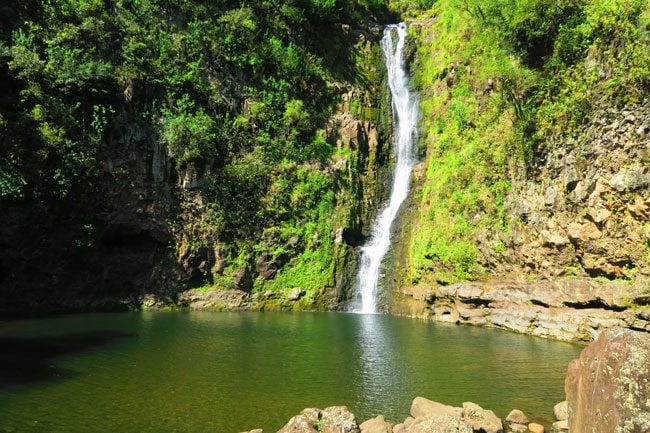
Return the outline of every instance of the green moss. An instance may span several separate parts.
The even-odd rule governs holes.
[[[524,175],[559,133],[567,134],[579,127],[594,107],[603,104],[616,105],[647,96],[650,82],[650,46],[647,28],[650,6],[645,2],[634,0],[615,2],[596,0],[584,4],[569,0],[529,0],[515,3],[503,0],[457,2],[452,0],[439,0],[428,11],[419,12],[408,33],[417,49],[413,66],[414,82],[420,94],[422,115],[422,141],[427,148],[426,169],[419,194],[419,212],[413,225],[410,258],[410,279],[415,283],[422,279],[450,281],[481,278],[483,271],[478,264],[480,255],[476,247],[478,232],[494,237],[496,254],[505,247],[496,240],[498,232],[508,232],[511,223],[506,216],[507,197],[514,177]]]
[[[450,281],[476,278],[482,272],[477,263],[479,255],[473,236],[480,228],[505,226],[503,207],[510,185],[507,173],[509,155],[516,150],[517,131],[512,127],[514,112],[504,102],[500,94],[487,89],[487,79],[497,80],[499,75],[514,74],[520,66],[504,61],[508,53],[499,49],[494,34],[488,32],[484,34],[460,13],[449,13],[450,3],[442,2],[431,11],[440,17],[431,27],[411,27],[411,36],[415,38],[418,49],[414,71],[421,98],[423,140],[427,143],[427,163],[424,182],[420,194],[420,212],[414,225],[415,234],[412,244],[412,281],[416,282],[426,275],[439,280]]]
[[[383,69],[374,22],[390,21],[386,0],[318,0],[279,5],[268,1],[209,2],[193,0],[172,3],[154,0],[105,4],[100,1],[36,0],[30,8],[9,6],[0,29],[0,55],[7,67],[1,68],[3,95],[0,101],[0,134],[4,137],[0,161],[0,199],[21,202],[20,207],[45,209],[62,199],[98,201],[83,194],[91,190],[122,198],[125,184],[146,191],[139,200],[150,202],[148,217],[167,222],[176,247],[166,251],[169,259],[187,264],[186,258],[208,260],[215,244],[223,248],[225,268],[189,284],[224,289],[236,288],[236,275],[243,269],[253,276],[258,260],[270,258],[280,268],[274,280],[255,280],[254,289],[280,291],[287,287],[304,287],[316,303],[317,291],[334,285],[335,262],[340,252],[333,240],[336,228],[358,226],[362,207],[359,203],[367,158],[360,149],[337,149],[329,121],[341,105],[341,92],[353,91],[348,110],[360,120],[379,122]],[[154,181],[139,160],[155,151],[173,171]],[[186,176],[198,180],[189,191],[177,187],[177,179]],[[332,164],[344,157],[349,160],[350,172],[336,172]],[[88,214],[107,214],[89,206]],[[126,205],[140,206],[131,196]],[[133,142],[132,131],[140,138]]]

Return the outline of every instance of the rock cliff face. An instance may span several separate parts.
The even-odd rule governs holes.
[[[493,276],[534,275],[539,278],[580,277],[601,277],[609,280],[620,279],[645,281],[650,275],[650,263],[647,258],[650,235],[647,222],[650,209],[650,172],[648,168],[650,159],[650,100],[642,104],[629,105],[622,109],[610,109],[597,110],[590,121],[574,136],[559,137],[548,144],[549,150],[529,172],[516,179],[509,197],[507,207],[510,217],[515,221],[509,233],[499,233],[496,239],[488,233],[478,235],[477,239],[483,262]],[[506,248],[501,252],[495,252],[493,242],[501,241]]]
[[[597,111],[591,121],[575,136],[557,138],[544,158],[528,173],[521,173],[514,182],[506,202],[507,219],[513,221],[508,230],[487,229],[476,232],[475,241],[480,252],[479,261],[486,271],[486,282],[407,287],[401,289],[403,303],[397,302],[396,311],[406,314],[431,317],[435,320],[495,327],[536,335],[567,340],[591,340],[603,329],[618,326],[650,332],[650,311],[647,307],[650,293],[650,275],[648,217],[650,210],[650,172],[648,168],[650,141],[650,102],[646,100],[643,104]]]
[[[410,28],[413,77],[422,102],[421,138],[426,150],[420,169],[415,170],[414,199],[402,234],[397,278],[402,286],[394,311],[433,317],[437,320],[477,324],[566,339],[589,339],[608,326],[624,326],[647,331],[647,296],[650,291],[648,216],[650,209],[650,99],[647,85],[650,74],[645,57],[624,53],[632,47],[648,52],[647,30],[638,17],[648,15],[646,3],[634,10],[610,8],[606,1],[580,5],[557,14],[550,8],[533,8],[530,4],[466,3],[439,0],[424,12],[414,13]],[[572,37],[588,27],[593,32],[578,45]],[[625,65],[628,59],[639,62],[640,78]],[[629,32],[609,23],[615,14],[617,23],[625,22]],[[592,14],[592,7],[608,12]],[[544,34],[544,41],[539,40],[532,34]],[[625,299],[610,304],[611,297]]]
[[[370,223],[387,193],[384,183],[390,161],[390,139],[391,129],[389,100],[385,94],[380,98],[379,106],[375,108],[374,114],[364,119],[360,113],[353,113],[351,105],[361,100],[364,106],[372,106],[371,100],[357,89],[351,89],[342,96],[342,102],[337,109],[338,113],[332,117],[328,132],[337,149],[349,149],[353,153],[334,162],[332,169],[339,178],[343,190],[341,196],[343,202],[338,213],[342,219],[334,233],[337,252],[337,258],[335,270],[335,300],[344,301],[350,298],[355,285],[358,256],[358,247],[363,244],[370,229]]]
[[[169,224],[180,203],[176,186],[176,172],[172,170],[154,134],[135,123],[128,123],[116,132],[113,143],[101,149],[103,169],[97,183],[87,190],[71,192],[71,196],[57,201],[22,202],[4,204],[0,250],[0,309],[4,312],[50,311],[60,309],[82,310],[115,309],[130,303],[147,288],[157,287],[162,298],[168,296],[167,290],[175,283],[189,276],[190,270],[177,263],[169,248],[174,242],[174,232]]]
[[[331,268],[323,270],[331,276],[319,289],[298,303],[290,296],[293,286],[274,294],[251,294],[255,284],[272,281],[285,268],[293,266],[296,256],[306,248],[295,237],[285,241],[269,241],[279,253],[257,251],[233,238],[219,235],[211,218],[212,205],[204,190],[209,180],[220,168],[217,164],[189,160],[179,164],[153,124],[137,121],[139,107],[129,99],[116,111],[104,141],[100,143],[95,156],[97,171],[94,183],[58,199],[1,200],[3,217],[0,223],[0,314],[64,311],[91,311],[163,306],[175,304],[211,308],[283,308],[336,309],[352,285],[357,255],[355,249],[363,240],[366,223],[374,213],[383,194],[382,167],[388,164],[390,149],[385,144],[389,133],[388,100],[382,97],[380,64],[371,64],[373,76],[360,84],[347,81],[336,83],[335,89],[340,102],[324,127],[324,136],[334,155],[325,163],[306,163],[303,168],[323,176],[336,187],[334,207],[325,211],[334,228],[311,243],[329,245],[325,252],[331,259]],[[363,30],[346,28],[347,48],[369,64],[382,27],[371,26]],[[199,285],[220,293],[190,292],[179,297],[179,292]],[[131,83],[130,94],[147,91]],[[250,227],[250,232],[262,232],[261,227]],[[247,110],[245,99],[240,110]],[[273,200],[272,188],[267,199]]]

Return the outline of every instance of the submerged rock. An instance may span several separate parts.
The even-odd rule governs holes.
[[[561,420],[563,421],[558,421],[552,424],[551,431],[551,433],[565,433],[569,431],[568,428],[568,420]]]
[[[511,432],[522,433],[530,431],[528,429],[528,428],[526,424],[509,424],[509,431]]]
[[[582,433],[600,433],[607,432],[630,433],[647,433],[650,429],[650,358],[650,335],[642,332],[619,329],[612,329],[602,332],[598,339],[583,350],[579,357],[570,363],[565,384],[568,406],[568,425],[570,431]]]

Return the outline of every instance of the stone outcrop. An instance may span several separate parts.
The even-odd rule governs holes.
[[[347,189],[347,196],[338,196],[348,202],[345,206],[339,206],[340,215],[335,215],[333,220],[339,220],[343,215],[348,221],[335,228],[334,239],[337,250],[336,263],[334,269],[335,287],[338,301],[353,298],[353,293],[359,256],[357,248],[364,242],[372,219],[387,192],[382,180],[390,175],[388,161],[390,149],[389,134],[393,124],[381,121],[382,118],[391,119],[390,102],[386,97],[373,101],[371,95],[349,87],[342,90],[341,102],[337,108],[337,113],[330,120],[326,129],[328,141],[338,149],[347,149],[352,151],[335,157],[330,169],[334,174],[339,185]],[[376,118],[376,122],[360,119],[354,108],[360,104],[365,107],[369,118]],[[363,49],[369,53],[371,46],[368,42]]]
[[[551,433],[566,433],[569,431],[568,428],[568,420],[560,420],[562,421],[557,421],[552,424],[551,429]]]
[[[195,289],[187,290],[178,294],[175,303],[178,307],[199,310],[233,311],[238,310],[314,310],[328,308],[332,308],[335,301],[335,296],[332,290],[315,291],[312,298],[306,297],[303,289],[295,288],[281,292],[268,291],[263,293],[252,293],[238,289],[222,290],[212,288],[210,289]],[[156,303],[152,307],[157,307]]]
[[[442,415],[434,415],[427,417],[423,417],[417,418],[402,431],[405,433],[473,433],[474,431],[469,423],[465,420],[459,417],[444,414]]]
[[[505,420],[506,425],[510,431],[515,432],[524,432],[528,431],[528,427],[529,420],[527,416],[520,410],[514,408],[508,415]]]
[[[508,415],[506,418],[506,422],[510,424],[518,424],[527,425],[529,421],[528,417],[520,410],[516,409],[513,409]]]
[[[420,397],[416,397],[411,404],[410,416],[401,423],[395,425],[386,421],[382,415],[369,419],[358,426],[354,415],[344,406],[331,407],[324,410],[312,408],[305,409],[299,414],[290,419],[288,423],[276,433],[312,433],[316,432],[333,433],[499,433],[503,432],[503,427],[500,419],[490,410],[484,409],[478,405],[470,402],[465,402],[462,407],[454,407],[446,405]],[[513,411],[512,416],[520,421],[526,417]]]
[[[550,139],[544,154],[531,169],[514,180],[508,199],[507,212],[514,223],[508,233],[487,232],[479,234],[476,239],[482,255],[482,263],[492,276],[500,279],[528,275],[545,279],[553,279],[568,276],[582,277],[631,278],[650,275],[650,264],[645,258],[644,246],[649,241],[643,235],[650,211],[649,135],[645,132],[650,126],[650,99],[621,109],[608,108],[596,109],[591,118],[577,134]],[[506,248],[494,249],[495,241]]]
[[[323,410],[314,408],[309,408],[305,409],[299,414],[295,416],[282,428],[277,433],[360,433],[357,422],[353,414],[344,406],[333,406]]]
[[[425,418],[433,416],[440,416],[444,415],[457,416],[462,416],[462,408],[456,408],[433,401],[427,399],[422,397],[416,397],[413,401],[410,409],[410,413],[413,418]]]
[[[568,419],[568,404],[566,400],[564,401],[559,403],[554,406],[553,410],[554,416],[557,421],[564,421]]]
[[[533,283],[461,283],[445,286],[409,288],[403,289],[403,294],[421,305],[421,309],[405,313],[429,317],[437,321],[495,327],[538,336],[570,341],[590,341],[604,329],[615,327],[623,327],[650,333],[650,309],[647,305],[646,294],[640,286],[622,281],[612,282],[573,278]]]
[[[199,290],[190,290],[184,292],[179,295],[178,300],[179,304],[185,306],[190,306],[194,309],[208,309],[231,310],[245,309],[250,306],[249,296],[246,292],[239,290],[211,291],[206,292]]]
[[[376,417],[363,422],[360,426],[360,433],[393,433],[393,424],[386,421],[382,415]]]
[[[294,288],[289,292],[288,296],[288,300],[293,301],[297,301],[305,295],[305,291],[299,288]]]
[[[445,433],[449,432],[458,433],[468,432],[501,433],[503,429],[501,420],[490,410],[486,410],[474,403],[470,402],[463,403],[462,408],[449,406],[417,396],[412,403],[410,411],[411,416],[402,423],[395,426],[393,433],[400,431],[407,433]]]
[[[503,430],[503,426],[501,420],[497,417],[493,411],[484,409],[472,402],[463,402],[463,417],[472,427],[474,431],[486,433],[501,433]]]
[[[539,433],[606,433],[647,433],[650,428],[650,402],[647,397],[650,384],[650,336],[634,331],[618,329],[605,331],[597,341],[590,344],[570,366],[566,381],[567,400],[558,404],[553,408],[556,418],[569,418],[558,420],[548,427],[532,421],[520,410],[512,410],[505,419],[505,430],[501,420],[491,411],[471,402],[466,402],[460,407],[450,406],[416,396],[411,405],[410,416],[400,423],[393,425],[380,415],[358,425],[356,418],[345,406],[335,406],[324,409],[308,408],[292,418],[276,433],[500,433],[504,432]],[[243,433],[263,433],[260,428]]]
[[[603,332],[598,339],[583,350],[579,358],[570,363],[565,384],[565,389],[568,405],[568,426],[570,432],[591,433],[616,432],[621,433],[645,433],[650,431],[650,358],[650,334],[627,330],[616,329]]]

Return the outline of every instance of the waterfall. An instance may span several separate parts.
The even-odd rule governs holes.
[[[389,202],[379,215],[373,225],[369,240],[361,249],[361,256],[357,284],[357,292],[360,296],[360,304],[355,307],[355,312],[366,313],[375,313],[377,306],[377,293],[381,262],[390,248],[391,227],[401,205],[408,195],[411,172],[415,163],[414,149],[417,143],[418,101],[416,95],[409,91],[409,83],[404,63],[403,52],[406,35],[406,27],[404,23],[390,25],[385,28],[381,44],[387,70],[388,81],[391,94],[394,130],[394,140],[393,147],[396,157],[395,172]]]

